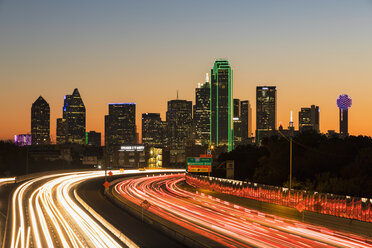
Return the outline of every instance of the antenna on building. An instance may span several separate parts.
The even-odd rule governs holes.
[[[290,111],[290,118],[289,127],[293,127],[294,126],[293,121],[293,113],[294,112]]]
[[[209,75],[210,74],[206,73],[206,82],[209,83]]]
[[[178,89],[177,91],[177,101],[178,99]]]

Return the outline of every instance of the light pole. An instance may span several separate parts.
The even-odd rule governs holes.
[[[284,135],[279,129],[278,132],[281,136],[283,136],[288,142],[289,140],[290,148],[289,156],[290,164],[289,181],[290,181],[289,184],[289,191],[291,191],[292,187],[292,165],[293,149],[293,138],[291,135],[289,138]]]

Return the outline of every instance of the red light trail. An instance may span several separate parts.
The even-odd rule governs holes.
[[[334,231],[327,228],[316,226],[263,213],[240,206],[215,198],[201,194],[191,192],[184,190],[177,185],[185,179],[184,175],[169,175],[137,178],[123,181],[115,185],[115,191],[122,197],[133,202],[139,206],[145,200],[150,204],[149,211],[165,219],[173,222],[185,228],[198,233],[228,247],[372,247],[372,241],[360,236]]]

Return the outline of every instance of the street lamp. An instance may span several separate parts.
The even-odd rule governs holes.
[[[284,137],[288,142],[289,140],[290,147],[290,152],[289,156],[290,162],[290,166],[289,181],[290,179],[289,186],[289,191],[291,191],[292,187],[292,162],[293,150],[292,145],[293,147],[293,138],[291,135],[289,138],[284,135],[280,130],[278,130],[279,134]]]

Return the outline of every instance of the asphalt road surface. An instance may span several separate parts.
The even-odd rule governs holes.
[[[143,204],[144,200],[148,201],[147,206],[149,211],[169,221],[176,223],[183,228],[191,230],[214,240],[227,247],[372,247],[372,241],[363,237],[351,234],[336,231],[326,228],[312,225],[256,211],[215,198],[202,194],[184,190],[177,185],[185,180],[183,175],[165,175],[163,176],[145,177],[125,180],[115,185],[115,191],[120,194],[119,198],[122,197],[138,205]]]

